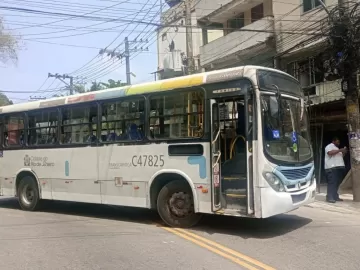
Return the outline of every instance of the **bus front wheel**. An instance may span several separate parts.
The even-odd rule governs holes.
[[[190,187],[185,182],[180,180],[176,180],[169,183],[164,186],[160,191],[158,195],[157,202],[157,209],[160,216],[164,222],[168,225],[172,227],[177,227],[188,228],[196,225],[201,219],[201,215],[194,212],[193,194]]]
[[[18,187],[18,191],[17,191],[19,203],[22,210],[31,211],[35,211],[39,205],[40,199],[38,186],[36,180],[32,177],[30,176],[26,176],[21,179]]]

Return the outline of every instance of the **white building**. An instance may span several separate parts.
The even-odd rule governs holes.
[[[161,20],[163,25],[171,25],[171,27],[160,27],[158,30],[158,74],[161,79],[184,75],[184,70],[183,59],[186,58],[186,49],[185,10],[184,1],[176,0],[168,0],[167,2],[171,8],[162,13]],[[198,19],[206,15],[221,6],[221,1],[207,0],[192,0],[192,10],[191,8],[192,25],[196,26]],[[202,30],[198,27],[192,28],[193,46],[193,53],[195,60],[195,66],[196,70],[200,70],[200,48],[203,43]],[[217,30],[213,30],[208,32],[208,40],[211,41],[223,35],[222,31]]]

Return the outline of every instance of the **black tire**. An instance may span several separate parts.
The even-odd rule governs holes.
[[[183,181],[179,180],[175,180],[165,185],[160,191],[158,195],[157,202],[157,209],[160,216],[165,223],[170,226],[173,227],[187,228],[195,226],[201,219],[202,215],[194,212],[193,194],[189,186]],[[185,198],[185,200],[180,199],[182,198],[177,198],[180,203],[184,202],[185,207],[182,209],[177,208],[173,210],[175,206],[171,207],[171,200],[173,201],[176,196]],[[176,212],[181,213],[181,214],[174,213]]]
[[[38,187],[37,182],[33,177],[29,176],[24,176],[20,181],[17,192],[18,198],[19,203],[22,210],[29,211],[35,211],[38,209],[40,202],[39,190]]]

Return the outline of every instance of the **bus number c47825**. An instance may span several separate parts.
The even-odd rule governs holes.
[[[135,167],[163,167],[164,165],[164,156],[162,155],[138,155],[140,156],[134,155],[132,158],[132,165]]]

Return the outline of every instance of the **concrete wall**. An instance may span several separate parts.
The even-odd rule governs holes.
[[[279,53],[284,52],[303,42],[315,38],[310,35],[306,35],[306,32],[320,31],[321,27],[319,20],[326,18],[327,14],[320,6],[310,11],[304,13],[303,11],[302,0],[288,0],[280,2],[274,1],[273,4],[274,18],[278,36],[277,41],[277,49]],[[326,4],[330,9],[333,5],[337,4],[337,0],[325,0]],[[298,34],[284,33],[284,31],[289,32],[302,32]]]
[[[158,31],[158,69],[163,69],[164,58],[169,57],[169,46],[172,40],[175,42],[175,50],[179,50],[186,54],[186,29],[181,25],[185,25],[184,8],[184,3],[179,3],[179,4],[170,9],[162,13],[162,23],[165,24],[180,25],[177,29],[174,27],[167,27],[163,28]],[[192,25],[197,26],[197,19],[205,16],[221,6],[223,4],[233,0],[221,0],[217,1],[209,0],[193,0],[192,19]],[[195,64],[197,67],[197,60],[199,57],[199,48],[203,45],[202,32],[200,28],[195,27],[192,29],[193,37],[193,52],[195,59]],[[208,30],[208,43],[223,36],[223,30]],[[167,35],[163,39],[163,34]]]
[[[163,69],[163,63],[164,57],[169,51],[169,46],[173,40],[175,44],[175,50],[179,50],[186,54],[186,35],[185,31],[186,31],[185,27],[178,27],[177,29],[174,27],[165,27],[158,32],[158,63],[159,69]],[[193,46],[193,53],[195,57],[199,55],[199,48],[202,44],[202,34],[201,29],[197,28],[192,28]],[[185,25],[185,19],[180,19],[172,24],[181,25]],[[197,21],[195,13],[193,11],[192,16],[192,25],[196,25]],[[163,39],[163,34],[166,36]]]
[[[193,2],[197,3],[198,1],[198,4],[196,4],[196,13],[199,19],[200,18],[206,16],[213,12],[213,11],[218,9],[222,6],[227,4],[234,0],[199,0],[193,0]]]
[[[220,38],[219,38],[205,45],[200,48],[200,57],[202,65],[207,65],[220,59],[241,51],[255,46],[265,42],[272,34],[269,32],[257,32],[235,31],[225,36]],[[262,19],[248,25],[243,28],[244,29],[253,30],[266,28],[270,31],[273,30],[273,21],[272,17],[266,17]]]
[[[234,0],[192,0],[192,10],[196,12],[195,13],[198,19],[202,17],[206,16],[222,6]],[[162,19],[166,19],[166,21],[176,20],[183,15],[184,8],[184,4],[185,3],[181,2],[179,4],[169,9],[162,14]]]

